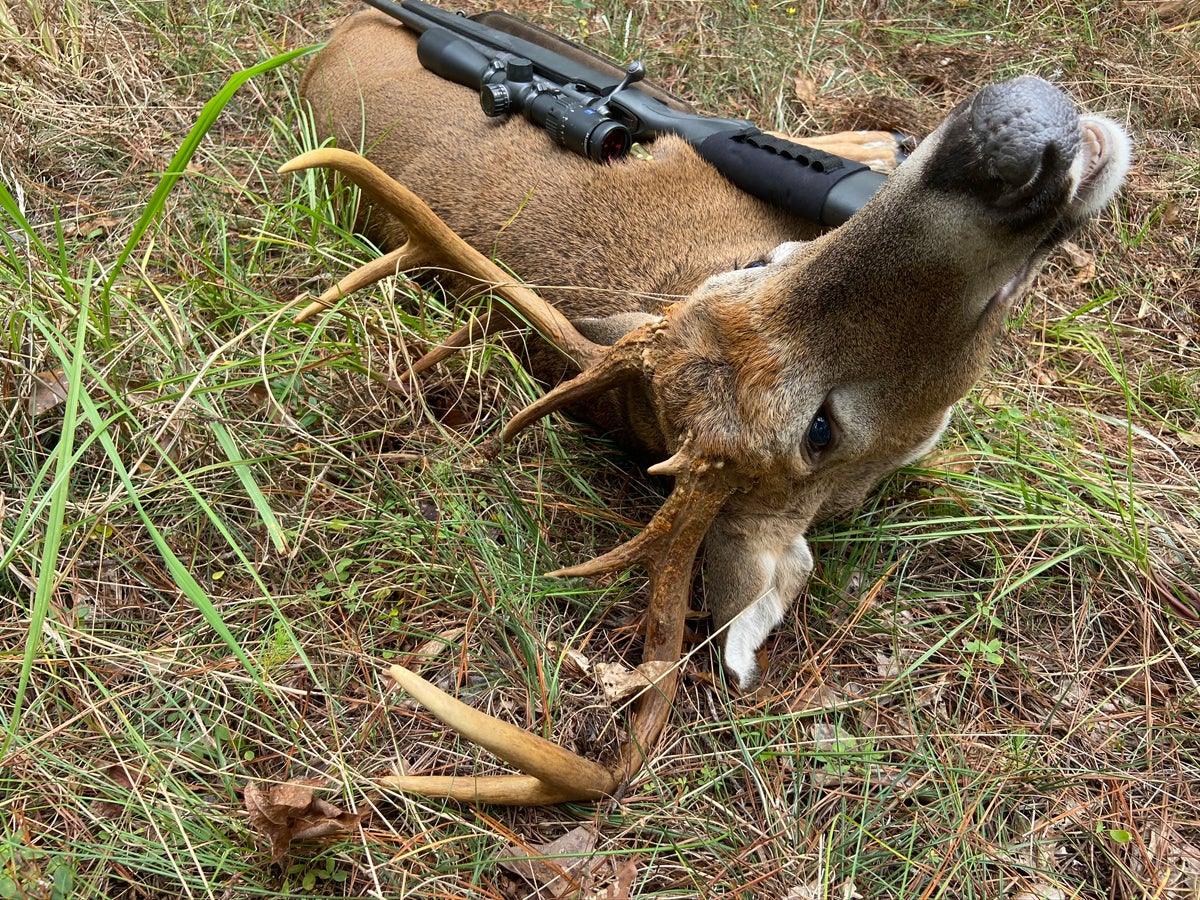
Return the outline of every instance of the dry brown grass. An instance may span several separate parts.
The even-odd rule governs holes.
[[[1028,70],[1054,78],[1085,105],[1129,121],[1139,149],[1129,186],[1111,215],[1052,263],[997,353],[995,371],[963,405],[943,453],[893,479],[861,510],[813,535],[820,562],[806,602],[768,643],[773,668],[763,689],[738,697],[723,685],[702,618],[674,718],[652,763],[621,802],[540,811],[455,808],[373,792],[370,779],[391,770],[486,772],[497,767],[381,684],[380,663],[407,660],[475,704],[597,757],[619,740],[621,725],[579,663],[635,658],[642,582],[564,586],[528,576],[612,545],[652,511],[657,499],[634,466],[581,429],[545,429],[494,462],[476,452],[482,437],[534,391],[505,350],[492,347],[402,396],[386,387],[408,351],[455,325],[436,297],[423,314],[366,300],[312,332],[280,326],[277,305],[366,257],[328,195],[284,184],[271,173],[295,149],[294,76],[256,79],[221,116],[141,249],[103,297],[92,266],[111,266],[155,183],[204,103],[233,71],[284,48],[320,39],[342,10],[313,4],[223,8],[117,3],[47,8],[52,48],[26,6],[0,5],[0,177],[47,248],[39,248],[6,219],[0,257],[0,658],[0,719],[9,738],[0,768],[0,897],[329,896],[526,897],[534,888],[495,862],[514,845],[539,846],[585,824],[613,867],[597,871],[611,897],[711,897],[1194,898],[1200,890],[1199,598],[1200,574],[1200,276],[1200,56],[1194,3],[1021,4],[995,10],[963,4],[785,3],[513,2],[506,7],[613,53],[640,52],[654,74],[707,109],[798,132],[876,125],[923,131],[983,82]],[[331,801],[368,816],[352,832],[295,847],[277,864],[242,812],[245,784],[319,777]],[[65,415],[34,378],[54,369],[90,285],[87,388],[100,418],[82,415],[62,527],[54,526],[51,481],[38,473],[59,451]],[[12,715],[39,583],[50,584],[20,720]],[[206,609],[182,585],[155,533],[195,579]],[[106,420],[114,451],[94,440]]]

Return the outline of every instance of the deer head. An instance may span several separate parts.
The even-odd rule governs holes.
[[[1104,206],[1118,189],[1129,163],[1129,142],[1118,125],[1097,116],[1082,117],[1059,91],[1039,79],[1023,78],[986,88],[956,108],[864,209],[842,227],[808,242],[782,242],[756,266],[712,275],[684,299],[658,310],[619,308],[586,325],[596,344],[568,319],[461,240],[408,191],[362,157],[340,150],[315,151],[290,162],[283,171],[328,165],[348,175],[403,225],[408,242],[384,259],[350,275],[304,314],[324,307],[324,302],[398,268],[433,267],[458,271],[498,293],[581,370],[517,416],[504,431],[505,439],[554,409],[617,389],[638,408],[627,419],[642,443],[667,457],[648,471],[675,477],[674,491],[643,531],[627,543],[591,562],[550,574],[583,577],[643,564],[652,581],[645,660],[671,663],[679,661],[694,558],[704,543],[704,592],[725,640],[725,663],[743,688],[759,677],[755,652],[802,588],[813,567],[804,532],[816,517],[857,502],[883,475],[927,452],[945,426],[951,405],[979,378],[1004,319],[1055,245]],[[678,673],[669,668],[639,702],[631,741],[618,764],[605,768],[469,709],[398,666],[391,675],[448,724],[528,774],[495,779],[389,779],[392,787],[485,802],[545,803],[612,795],[640,765],[666,719]]]

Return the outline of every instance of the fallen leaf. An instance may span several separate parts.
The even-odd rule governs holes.
[[[275,785],[265,792],[252,783],[247,784],[244,791],[244,802],[252,827],[270,839],[272,862],[278,862],[286,855],[292,841],[305,840],[350,831],[362,821],[364,815],[349,813],[314,795],[322,785],[318,779],[303,779]]]
[[[118,220],[109,215],[99,215],[64,225],[63,230],[63,238],[80,238],[91,240],[105,237],[119,225]]]
[[[605,900],[629,900],[630,894],[638,872],[636,864],[631,859],[618,867],[615,876],[615,882],[608,889],[604,896]]]
[[[560,898],[579,890],[591,864],[597,840],[597,832],[585,826],[580,826],[552,842],[527,848],[519,845],[510,845],[504,854],[512,858],[500,862],[500,867],[526,881],[536,888],[540,896]]]
[[[1070,241],[1066,241],[1060,247],[1064,251],[1076,273],[1072,280],[1072,287],[1077,288],[1095,278],[1096,270],[1095,258],[1093,254]]]
[[[68,393],[69,383],[63,369],[55,369],[34,374],[34,385],[29,401],[29,407],[30,415],[35,417],[48,411],[65,402]]]
[[[1200,848],[1189,842],[1176,826],[1168,823],[1154,828],[1150,835],[1148,850],[1152,878],[1172,895],[1192,898],[1200,896]]]
[[[798,712],[825,711],[838,708],[850,701],[839,687],[831,683],[822,683],[815,688],[800,692],[790,703],[791,711]]]
[[[1018,893],[1013,895],[1012,900],[1066,900],[1067,894],[1058,886],[1045,883],[1038,883],[1022,890]]]
[[[630,894],[638,872],[637,864],[632,859],[618,865],[615,859],[605,856],[599,865],[593,867],[587,878],[587,884],[578,896],[578,900],[630,900]]]
[[[963,447],[948,447],[935,450],[920,459],[918,463],[922,468],[956,474],[965,475],[974,472],[979,465],[980,457]]]
[[[794,87],[796,99],[809,109],[814,109],[816,105],[817,88],[816,83],[813,79],[800,75],[796,75],[794,82]]]
[[[641,692],[658,681],[665,674],[677,664],[667,661],[650,661],[641,664],[631,671],[617,663],[597,663],[593,665],[592,674],[599,684],[607,701],[613,705]]]
[[[784,896],[783,900],[828,900],[856,900],[862,896],[857,890],[853,881],[849,880],[836,887],[831,888],[826,882],[814,880],[802,885],[795,886]]]
[[[591,673],[592,665],[590,660],[583,652],[556,642],[550,642],[548,649],[561,655],[563,659],[577,674],[586,675]]]
[[[133,792],[134,786],[134,780],[123,763],[117,762],[109,765],[100,770],[98,781],[106,779],[114,784],[123,791]],[[98,799],[92,805],[92,810],[98,817],[106,819],[118,819],[125,809],[125,803],[104,799]]]
[[[460,640],[467,630],[460,626],[441,631],[438,635],[426,641],[412,655],[426,662],[436,657],[448,647],[457,646]]]
[[[819,787],[832,787],[841,784],[845,778],[851,774],[855,765],[853,751],[859,746],[859,740],[850,732],[839,725],[824,723],[814,723],[810,728],[813,746],[812,755],[816,765],[812,775],[813,784]]]

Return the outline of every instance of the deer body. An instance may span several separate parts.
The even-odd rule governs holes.
[[[312,105],[319,132],[336,138],[339,146],[358,149],[410,188],[467,241],[499,259],[573,320],[639,311],[658,314],[664,305],[684,298],[708,276],[756,261],[783,241],[813,236],[816,231],[734,188],[680,140],[672,137],[653,142],[654,163],[632,162],[603,167],[554,146],[544,133],[519,118],[500,120],[484,118],[476,94],[426,71],[417,60],[415,36],[384,15],[367,11],[347,21],[305,74],[301,90]],[[384,247],[403,242],[403,231],[393,219],[373,224],[372,233]]]
[[[1081,117],[1059,91],[1033,78],[990,87],[954,111],[866,207],[840,228],[825,234],[735,189],[679,139],[661,138],[650,147],[654,159],[599,166],[558,148],[526,122],[484,119],[475,94],[423,70],[415,54],[415,36],[380,14],[363,13],[343,24],[307,71],[302,86],[320,133],[358,151],[407,185],[470,244],[504,262],[596,344],[616,344],[623,336],[655,332],[656,368],[620,389],[617,420],[597,411],[603,423],[622,427],[650,451],[704,462],[701,479],[721,467],[737,474],[705,535],[704,590],[717,627],[725,629],[726,664],[744,687],[759,675],[754,653],[804,586],[813,565],[803,534],[814,519],[858,502],[881,477],[928,451],[946,424],[950,408],[978,380],[1009,310],[1055,244],[1108,202],[1128,168],[1128,143],[1118,127],[1098,117]],[[369,230],[384,247],[402,244],[407,233],[395,219],[374,211]],[[542,375],[561,378],[562,363],[546,363]]]

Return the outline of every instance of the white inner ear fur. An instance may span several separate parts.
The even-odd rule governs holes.
[[[725,665],[735,677],[740,688],[747,689],[755,683],[759,674],[756,652],[774,627],[780,623],[794,599],[803,587],[813,569],[813,559],[804,535],[798,535],[790,544],[777,551],[760,553],[752,563],[756,566],[757,581],[766,586],[759,597],[733,619],[727,627],[725,642]]]
[[[1082,117],[1084,147],[1075,159],[1072,170],[1077,186],[1083,178],[1090,178],[1085,195],[1074,200],[1077,215],[1091,217],[1106,207],[1123,182],[1131,164],[1133,153],[1132,144],[1124,129],[1118,124],[1102,116],[1090,115]],[[1093,169],[1092,173],[1087,172],[1089,167]]]

